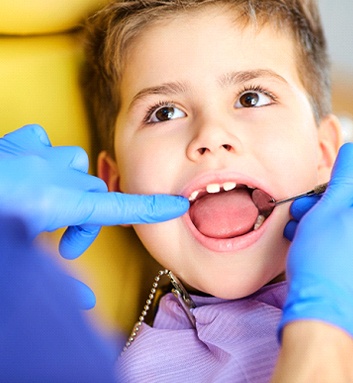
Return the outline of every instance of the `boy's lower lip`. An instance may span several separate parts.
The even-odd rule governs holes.
[[[194,225],[190,218],[188,213],[183,216],[186,225],[195,239],[203,246],[212,251],[223,253],[233,252],[242,250],[252,245],[259,240],[259,239],[263,234],[267,225],[267,221],[272,217],[269,217],[259,229],[250,232],[244,235],[237,237],[224,239],[212,238],[206,236],[201,233]]]

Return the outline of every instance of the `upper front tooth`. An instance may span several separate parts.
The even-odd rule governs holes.
[[[232,190],[236,188],[236,183],[234,182],[225,182],[223,185],[223,187],[224,191],[228,191]]]
[[[208,186],[207,184],[206,191],[209,193],[216,193],[220,192],[221,188],[219,184],[209,184]]]
[[[190,201],[194,201],[197,197],[199,193],[199,191],[195,191],[190,195],[189,199]]]

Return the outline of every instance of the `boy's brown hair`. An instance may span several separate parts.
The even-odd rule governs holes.
[[[331,112],[331,96],[329,66],[325,40],[316,0],[139,0],[123,1],[115,0],[93,16],[87,21],[85,30],[86,50],[86,61],[83,73],[83,84],[89,111],[93,126],[93,140],[97,150],[106,149],[114,157],[113,141],[116,119],[120,108],[119,91],[124,68],[128,48],[139,35],[150,26],[169,18],[174,18],[181,14],[203,8],[213,6],[228,7],[233,10],[238,23],[245,26],[252,24],[258,27],[268,24],[275,27],[278,33],[287,34],[295,43],[298,73],[312,106],[315,119],[318,125],[322,118]]]

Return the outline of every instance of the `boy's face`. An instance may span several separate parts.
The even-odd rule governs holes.
[[[117,119],[115,139],[116,167],[102,155],[100,169],[111,190],[142,194],[165,193],[191,197],[200,192],[193,207],[185,216],[165,223],[135,226],[135,230],[150,253],[166,268],[170,269],[190,287],[223,298],[238,298],[251,294],[283,272],[289,243],[283,236],[283,228],[290,218],[288,204],[277,207],[258,230],[249,229],[258,214],[248,196],[247,190],[223,192],[223,187],[231,189],[234,183],[262,189],[278,200],[310,189],[318,183],[327,181],[336,149],[336,127],[329,119],[318,128],[315,123],[312,110],[298,76],[293,45],[285,32],[278,34],[268,26],[257,32],[251,27],[240,28],[226,12],[206,12],[183,16],[152,27],[144,32],[134,44],[127,59],[121,90],[122,105]],[[208,193],[216,190],[220,184],[221,193]]]

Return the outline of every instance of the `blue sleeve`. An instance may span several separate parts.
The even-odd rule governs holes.
[[[87,323],[79,308],[74,286],[70,278],[66,276],[47,254],[32,244],[27,234],[25,225],[17,218],[0,216],[0,382],[38,382],[108,383],[115,382],[113,370],[115,356],[112,348]]]

